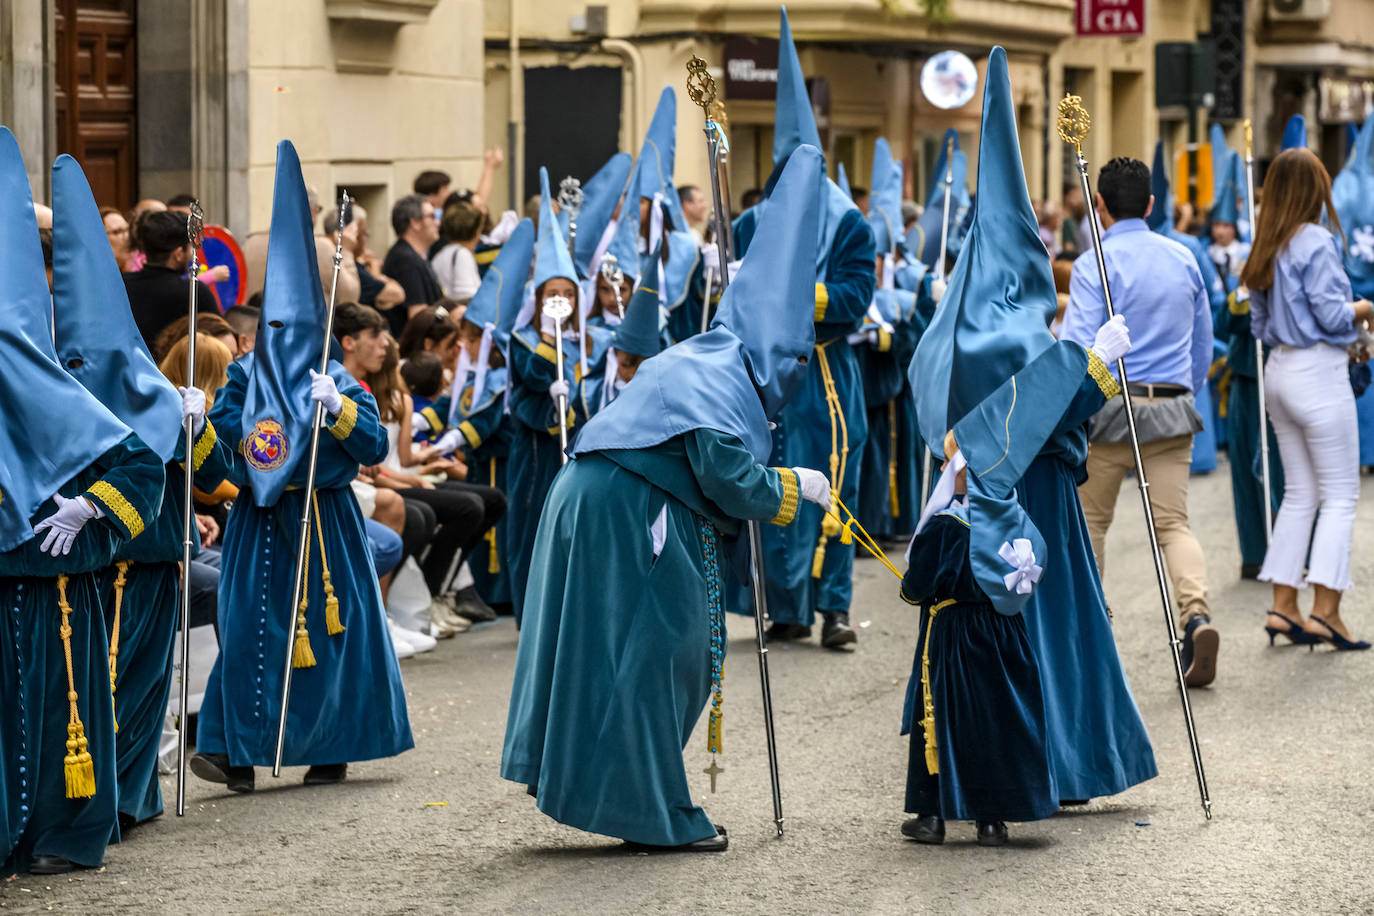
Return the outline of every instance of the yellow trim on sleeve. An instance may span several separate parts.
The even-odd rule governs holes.
[[[502,250],[500,246],[475,253],[474,256],[476,263],[480,265],[493,263],[499,255]]]
[[[557,354],[554,346],[542,341],[535,349],[535,354],[551,362],[556,364]]]
[[[483,441],[476,429],[470,421],[465,421],[460,424],[458,428],[462,433],[472,449],[479,448]]]
[[[818,281],[815,285],[815,302],[814,321],[818,323],[824,321],[829,302],[828,295],[828,291],[824,283]]]
[[[217,435],[212,424],[206,419],[204,427],[198,440],[194,443],[192,457],[192,471],[198,471],[212,452],[217,440]]]
[[[430,423],[430,432],[437,435],[443,431],[445,424],[440,418],[436,410],[432,406],[424,408],[418,412]]]
[[[879,328],[878,333],[877,348],[878,352],[890,352],[892,344],[892,337],[891,332],[883,328]]]
[[[573,407],[569,406],[567,413],[567,427],[570,432],[574,428],[576,421],[576,414]],[[560,425],[555,425],[547,428],[548,435],[557,436],[560,434]]]
[[[1250,314],[1250,301],[1248,297],[1242,300],[1238,297],[1237,291],[1233,291],[1228,294],[1227,301],[1228,309],[1231,315],[1238,316],[1244,316]]]
[[[775,525],[786,525],[792,522],[795,517],[799,503],[799,484],[796,472],[790,468],[773,468],[777,471],[783,490],[780,507],[777,513],[769,522]]]
[[[358,410],[356,401],[347,396],[342,396],[343,407],[338,416],[331,421],[326,418],[326,427],[336,439],[341,440],[346,439],[352,432],[356,424]]]
[[[143,532],[145,525],[143,518],[118,489],[104,480],[98,480],[87,489],[84,495],[97,501],[117,519],[128,530],[131,540]]]
[[[1120,395],[1121,391],[1119,383],[1110,373],[1108,368],[1102,359],[1095,353],[1090,350],[1088,354],[1089,359],[1088,374],[1098,386],[1106,399],[1110,400]]]

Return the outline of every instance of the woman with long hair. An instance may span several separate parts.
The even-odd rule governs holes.
[[[1259,215],[1255,241],[1241,278],[1249,292],[1253,336],[1272,348],[1265,370],[1267,408],[1275,431],[1285,475],[1284,496],[1259,578],[1273,584],[1274,603],[1265,624],[1271,638],[1282,633],[1294,642],[1311,643],[1315,636],[1342,650],[1370,649],[1369,641],[1354,640],[1339,614],[1342,592],[1351,586],[1350,557],[1359,481],[1357,417],[1348,371],[1350,346],[1358,340],[1357,325],[1368,325],[1374,308],[1368,300],[1355,301],[1342,262],[1342,244],[1323,223],[1323,217],[1344,239],[1331,196],[1331,178],[1318,158],[1307,149],[1289,149],[1275,158],[1266,176],[1264,205]],[[1309,584],[1315,591],[1311,614],[1305,621],[1298,604],[1298,591]]]

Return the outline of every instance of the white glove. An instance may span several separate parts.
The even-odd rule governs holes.
[[[559,323],[554,319],[541,311],[540,316],[540,325],[541,335],[556,338],[559,336]]]
[[[431,426],[429,420],[421,412],[414,412],[412,415],[412,431],[418,433],[425,433],[431,431]]]
[[[83,497],[69,499],[55,493],[52,498],[57,508],[53,514],[37,524],[34,528],[35,537],[47,530],[47,534],[39,549],[53,557],[69,554],[75,538],[86,522],[103,515],[96,507]]]
[[[701,246],[701,253],[704,270],[710,271],[718,282],[720,275],[720,269],[719,249],[717,245],[711,244]]]
[[[434,444],[439,454],[446,455],[453,452],[461,445],[464,440],[462,433],[457,429],[450,429],[443,434]]]
[[[934,302],[938,304],[941,300],[947,288],[946,282],[938,278],[933,278],[931,286],[931,294]]]
[[[797,476],[802,498],[818,505],[826,511],[832,511],[832,495],[829,479],[824,473],[813,469],[797,467],[792,469]]]
[[[337,416],[343,411],[343,399],[337,388],[335,381],[327,374],[319,374],[314,370],[310,370],[311,382],[311,397],[313,401],[322,405],[330,416]]]
[[[566,379],[556,381],[550,385],[549,390],[550,397],[556,402],[561,398],[566,399],[570,393],[570,386]]]
[[[183,423],[188,417],[193,419],[192,431],[194,436],[199,436],[204,428],[206,413],[206,398],[204,392],[197,388],[190,388],[179,386],[178,390],[182,399],[182,415]]]
[[[1118,314],[1099,328],[1091,350],[1105,363],[1110,365],[1126,355],[1131,348],[1129,330],[1122,315]]]

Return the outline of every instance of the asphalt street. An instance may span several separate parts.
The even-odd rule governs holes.
[[[1001,850],[974,846],[972,824],[952,824],[944,847],[916,846],[899,836],[908,743],[897,732],[916,633],[916,612],[896,598],[896,580],[876,561],[859,563],[853,615],[861,637],[855,652],[835,654],[812,643],[778,647],[770,654],[786,821],[786,837],[774,838],[751,621],[731,617],[725,751],[717,795],[709,794],[704,716],[684,755],[689,775],[711,817],[729,828],[730,850],[722,855],[635,855],[613,839],[581,833],[547,819],[521,787],[500,780],[498,769],[517,635],[509,619],[477,628],[402,664],[417,747],[399,758],[354,765],[342,787],[304,788],[297,768],[276,779],[259,769],[257,793],[239,797],[192,778],[185,818],[168,815],[129,833],[100,870],[53,878],[25,876],[0,884],[0,908],[32,911],[174,913],[658,913],[1353,913],[1374,911],[1371,841],[1374,837],[1374,655],[1268,646],[1262,627],[1268,587],[1241,580],[1225,461],[1219,471],[1193,481],[1191,515],[1208,556],[1213,618],[1222,635],[1220,674],[1213,687],[1191,692],[1215,811],[1206,822],[1198,799],[1138,497],[1128,482],[1109,539],[1106,585],[1121,654],[1154,744],[1161,775],[1148,783],[1041,822],[1011,826],[1012,843]],[[1357,635],[1374,636],[1374,557],[1365,552],[1374,532],[1374,478],[1364,478],[1346,620]],[[175,782],[163,786],[170,809]]]

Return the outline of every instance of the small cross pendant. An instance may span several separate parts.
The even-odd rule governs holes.
[[[717,776],[725,772],[724,768],[717,765],[716,755],[712,755],[710,766],[702,771],[704,773],[710,777],[710,790],[713,795],[716,791]]]

